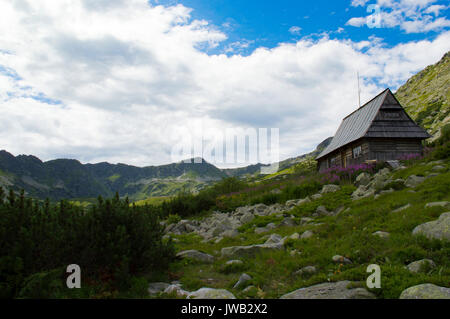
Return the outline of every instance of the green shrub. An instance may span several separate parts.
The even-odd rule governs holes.
[[[98,203],[86,209],[63,201],[56,205],[51,205],[48,200],[44,204],[24,198],[23,191],[19,198],[11,191],[6,202],[0,201],[0,266],[1,270],[0,283],[10,297],[16,296],[19,290],[21,296],[47,296],[49,291],[56,289],[53,285],[56,279],[48,280],[50,287],[39,284],[56,273],[52,270],[72,264],[78,264],[83,272],[82,281],[99,280],[115,289],[126,289],[132,274],[144,271],[151,273],[165,270],[174,256],[174,249],[171,242],[162,242],[163,230],[157,217],[148,206],[130,206],[127,200],[120,200],[118,195],[112,199],[104,200],[99,196]]]

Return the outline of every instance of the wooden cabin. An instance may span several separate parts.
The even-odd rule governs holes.
[[[341,124],[331,142],[317,157],[319,171],[338,166],[342,167],[374,160],[379,161],[396,160],[408,154],[415,153],[423,154],[422,140],[432,137],[411,119],[390,90],[386,89],[367,103],[343,119]]]

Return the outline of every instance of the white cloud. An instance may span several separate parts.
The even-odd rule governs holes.
[[[299,35],[302,29],[301,27],[297,26],[291,26],[293,27],[289,28],[289,32],[294,35]]]
[[[437,0],[378,0],[376,4],[380,7],[380,12],[369,12],[368,17],[378,13],[381,19],[379,27],[388,28],[398,27],[408,33],[419,33],[442,30],[450,26],[450,21],[445,17],[439,17],[440,13],[447,8],[446,6],[433,4]],[[346,24],[356,27],[360,27],[365,26],[367,17],[354,17],[348,20]],[[351,6],[365,6],[368,1],[362,0],[352,0]]]
[[[334,40],[325,35],[318,40],[304,38],[295,43],[283,43],[272,49],[258,48],[249,55],[208,55],[201,49],[216,45],[226,39],[226,35],[204,21],[191,20],[191,10],[181,5],[169,7],[158,6],[150,7],[144,0],[106,1],[107,7],[93,5],[91,1],[0,1],[0,30],[8,30],[0,34],[0,147],[16,154],[33,154],[45,160],[57,157],[71,157],[87,162],[107,161],[143,165],[169,163],[171,146],[181,141],[188,144],[188,138],[182,128],[193,130],[197,127],[224,129],[228,127],[280,127],[281,157],[295,156],[311,150],[323,139],[333,134],[342,118],[357,107],[356,70],[363,76],[363,99],[368,99],[386,86],[397,87],[415,72],[436,61],[450,49],[450,32],[443,33],[432,41],[411,42],[386,49],[380,39],[373,38],[366,41]],[[45,104],[46,99],[61,101],[60,105]],[[245,41],[235,45],[235,49],[250,44]]]

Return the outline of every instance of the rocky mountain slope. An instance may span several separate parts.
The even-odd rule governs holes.
[[[450,192],[450,161],[446,160],[424,160],[394,169],[384,168],[373,173],[363,172],[356,177],[354,183],[324,184],[319,191],[305,197],[271,205],[259,204],[242,206],[230,212],[214,212],[207,216],[171,222],[166,221],[166,236],[175,242],[179,260],[170,270],[166,281],[150,283],[149,294],[155,298],[258,298],[306,299],[327,298],[350,299],[365,298],[450,298],[450,261],[448,254],[450,247]],[[381,270],[381,284],[379,288],[368,288],[366,282],[368,265],[377,264]]]
[[[402,86],[398,90],[395,95],[399,101],[405,108],[410,116],[420,125],[426,129],[437,138],[441,127],[450,122],[450,52],[447,52],[440,61],[433,65],[429,66],[411,78]]]

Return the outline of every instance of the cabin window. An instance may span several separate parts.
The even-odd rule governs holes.
[[[337,165],[337,156],[330,158],[329,165],[329,167],[336,167]]]
[[[358,147],[353,148],[353,158],[357,158],[361,156],[362,154],[362,147],[360,146],[356,146]]]

